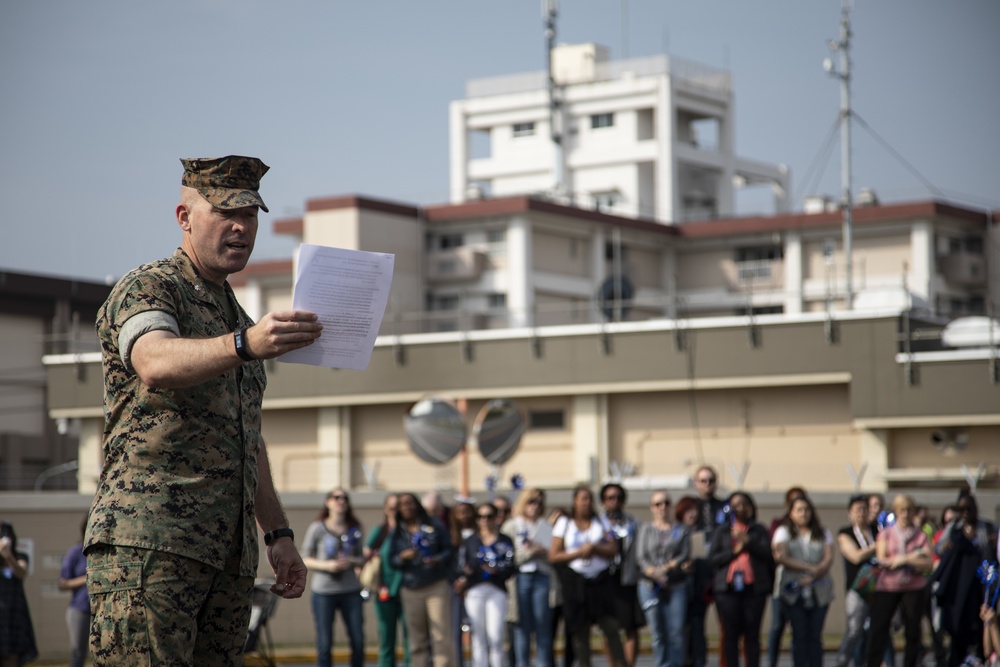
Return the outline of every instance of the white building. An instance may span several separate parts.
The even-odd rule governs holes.
[[[559,201],[668,224],[734,215],[735,186],[766,184],[774,189],[775,213],[787,211],[790,178],[787,168],[736,157],[734,150],[734,107],[730,72],[666,56],[609,62],[607,49],[596,44],[560,45],[551,53],[555,104],[551,113],[547,71],[469,81],[466,99],[452,102],[450,110],[450,197],[452,204],[484,197],[545,194]]]

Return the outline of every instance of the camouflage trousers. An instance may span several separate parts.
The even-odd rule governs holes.
[[[90,641],[93,664],[120,667],[173,665],[194,667],[208,665],[237,666],[242,664],[242,653],[250,617],[254,578],[239,576],[238,558],[221,570],[191,559],[160,551],[100,544],[87,549],[87,585],[92,611]]]

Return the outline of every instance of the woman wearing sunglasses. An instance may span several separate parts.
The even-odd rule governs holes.
[[[465,605],[472,630],[472,667],[501,667],[504,663],[504,638],[506,626],[507,601],[506,580],[515,573],[514,560],[514,546],[509,537],[500,533],[497,523],[497,508],[491,503],[483,503],[476,508],[477,530],[465,540],[462,546],[464,569],[454,584],[457,593],[464,595]]]
[[[303,562],[314,574],[311,580],[312,606],[316,632],[317,659],[319,667],[332,666],[333,627],[335,612],[339,609],[346,627],[351,647],[351,667],[362,667],[364,660],[363,614],[360,582],[354,570],[364,562],[361,524],[354,514],[346,491],[337,487],[327,494],[323,507],[306,531],[302,550]]]
[[[396,528],[391,537],[390,564],[403,572],[401,601],[409,632],[411,665],[415,667],[428,667],[432,653],[435,667],[452,667],[457,664],[451,626],[453,593],[448,581],[454,571],[454,553],[448,529],[436,519],[431,517],[412,493],[398,493]]]
[[[636,557],[641,576],[638,587],[639,599],[650,630],[653,651],[657,667],[683,667],[685,654],[684,634],[688,601],[686,584],[688,576],[682,568],[690,554],[690,538],[688,529],[682,524],[672,522],[671,499],[665,490],[652,492],[650,503],[652,520],[640,526],[637,538]]]

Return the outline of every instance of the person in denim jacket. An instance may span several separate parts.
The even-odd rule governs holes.
[[[454,573],[454,551],[449,530],[437,520],[430,517],[413,493],[400,493],[398,498],[396,527],[390,548],[390,562],[393,567],[403,571],[401,598],[410,633],[411,663],[412,667],[426,667],[430,664],[429,645],[435,667],[449,667],[455,664],[454,646],[451,640],[452,596],[450,581]]]

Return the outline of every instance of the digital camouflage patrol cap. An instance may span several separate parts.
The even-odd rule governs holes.
[[[185,169],[182,179],[182,185],[196,189],[211,205],[221,209],[232,209],[255,205],[267,213],[269,210],[258,193],[260,181],[269,168],[258,158],[231,155],[219,158],[198,158],[180,159]]]

